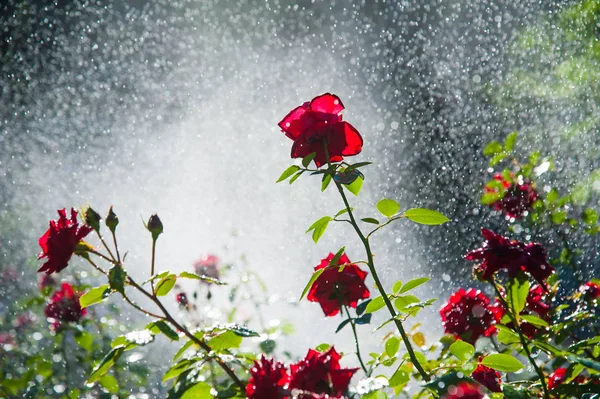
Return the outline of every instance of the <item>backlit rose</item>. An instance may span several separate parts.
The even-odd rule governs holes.
[[[358,131],[349,123],[342,121],[341,113],[344,107],[339,97],[329,93],[325,93],[294,109],[278,123],[285,135],[294,141],[291,153],[291,158],[302,158],[311,153],[316,152],[314,162],[318,168],[329,161],[334,162],[341,162],[344,156],[358,155],[362,150],[363,140]],[[325,143],[329,154],[329,160],[325,152]]]
[[[489,336],[496,331],[494,325],[501,320],[503,313],[501,308],[495,305],[490,305],[490,299],[480,291],[471,288],[466,291],[461,288],[450,296],[447,303],[441,308],[440,313],[445,332],[472,344],[481,336]]]
[[[441,398],[446,399],[483,399],[487,397],[483,394],[484,389],[480,386],[471,382],[465,381],[448,387],[446,394]]]
[[[368,273],[362,270],[355,264],[351,264],[347,256],[343,254],[336,265],[347,264],[342,272],[339,272],[337,267],[333,267],[324,271],[313,284],[308,292],[307,299],[312,302],[318,302],[321,306],[326,316],[332,316],[337,315],[343,305],[356,308],[358,300],[368,298],[370,294],[364,282]],[[334,254],[330,253],[327,258],[323,259],[319,265],[315,266],[315,271],[326,268],[334,257]]]
[[[306,357],[295,364],[290,365],[290,378],[289,389],[294,395],[294,390],[305,391],[312,393],[302,393],[298,395],[298,399],[310,399],[322,397],[337,398],[341,398],[348,389],[349,383],[354,373],[358,370],[357,368],[347,369],[341,368],[339,362],[341,357],[332,346],[329,350],[323,353],[310,349]]]
[[[492,392],[501,392],[501,377],[499,373],[491,368],[481,364],[483,358],[479,356],[479,362],[476,368],[473,372],[471,376],[472,378],[487,388]]]
[[[290,378],[285,366],[283,363],[267,359],[263,354],[260,359],[254,362],[254,366],[250,370],[251,376],[246,387],[247,399],[277,399],[284,398],[286,392],[285,388]]]
[[[55,272],[59,272],[67,267],[68,262],[73,254],[78,243],[88,234],[92,231],[92,228],[78,223],[77,218],[77,211],[71,208],[71,218],[67,220],[66,213],[66,209],[58,210],[59,216],[58,220],[49,222],[49,228],[43,236],[39,240],[39,244],[43,250],[38,259],[47,258],[47,260],[38,271],[48,274]]]
[[[514,278],[521,270],[528,273],[545,288],[545,280],[553,273],[554,269],[547,261],[545,252],[542,246],[536,243],[531,243],[525,244],[515,240],[510,240],[487,229],[482,229],[482,234],[486,240],[481,248],[469,252],[466,256],[466,260],[482,260],[482,263],[476,267],[478,273],[483,279],[487,280],[497,271],[503,269],[507,270],[510,278]]]
[[[55,320],[55,326],[61,322],[77,322],[87,313],[86,309],[81,308],[79,300],[81,293],[76,292],[71,284],[64,282],[61,286],[60,290],[56,291],[52,296],[44,312],[46,316]]]

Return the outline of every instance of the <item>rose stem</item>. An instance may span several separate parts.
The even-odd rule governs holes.
[[[530,363],[533,367],[536,372],[541,383],[544,396],[545,399],[550,399],[548,392],[548,390],[543,372],[536,363],[534,359],[533,359],[525,338],[523,334],[516,318],[508,304],[504,298],[501,294],[500,290],[492,275],[489,281],[493,286],[500,301],[505,308],[519,336],[521,343]]]
[[[354,337],[356,348],[356,354],[358,358],[360,364],[367,377],[369,377],[370,373],[364,363],[362,359],[359,346],[359,342],[355,325],[355,321],[354,320],[351,316],[349,312],[348,307],[344,305],[342,305],[350,322],[352,329]]]
[[[358,236],[362,242],[366,252],[367,258],[367,263],[375,283],[396,326],[401,335],[412,363],[414,364],[424,381],[429,382],[430,378],[421,365],[416,357],[415,353],[402,324],[400,320],[396,319],[397,314],[391,302],[388,297],[376,271],[371,250],[369,241],[364,235],[357,224],[351,208],[341,185],[341,183],[337,182],[333,179],[345,205],[352,225]],[[326,141],[323,140],[326,158],[329,167],[331,167],[330,159]]]

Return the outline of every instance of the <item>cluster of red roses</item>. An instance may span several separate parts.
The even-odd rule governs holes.
[[[339,362],[341,355],[332,347],[323,353],[310,349],[305,358],[287,368],[283,363],[267,359],[263,356],[254,364],[246,390],[247,398],[252,399],[289,399],[293,398],[304,399],[329,399],[342,398],[348,389],[349,383],[353,375],[358,369],[356,368],[351,369],[341,368]]]
[[[83,238],[93,230],[91,227],[79,224],[77,220],[77,211],[72,208],[70,220],[67,218],[66,209],[58,210],[59,219],[49,221],[49,228],[44,235],[40,237],[39,244],[43,250],[38,259],[48,258],[38,271],[46,273],[40,282],[40,289],[54,286],[55,282],[51,274],[62,270],[66,267],[76,248]],[[57,329],[65,322],[77,322],[87,313],[86,309],[82,309],[79,300],[81,294],[69,283],[63,282],[58,290],[53,293],[45,309],[45,315],[51,319],[53,328]]]

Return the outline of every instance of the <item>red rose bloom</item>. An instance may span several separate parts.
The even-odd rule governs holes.
[[[219,280],[220,276],[219,265],[220,261],[218,257],[214,255],[210,254],[204,256],[194,263],[194,267],[196,274]]]
[[[494,325],[501,320],[503,313],[502,309],[498,306],[494,305],[490,305],[490,299],[480,291],[471,288],[466,291],[461,288],[450,296],[447,303],[441,308],[440,313],[445,332],[472,344],[482,335],[489,336],[496,331]]]
[[[74,291],[73,287],[68,283],[62,283],[61,289],[54,293],[45,309],[45,314],[47,317],[55,319],[55,326],[63,322],[77,322],[87,313],[86,309],[81,308],[79,300],[81,294]]]
[[[362,270],[355,264],[351,264],[347,256],[344,253],[339,259],[337,265],[347,264],[342,272],[338,272],[338,268],[334,267],[326,270],[318,277],[311,287],[306,298],[312,302],[318,302],[321,306],[326,316],[333,316],[339,313],[342,305],[348,306],[356,308],[358,300],[368,298],[370,294],[366,286],[364,281],[368,273]],[[323,259],[319,265],[315,266],[315,271],[326,268],[334,257],[334,254],[330,253],[327,258]]]
[[[545,252],[543,248],[540,244],[534,243],[524,244],[516,240],[511,240],[498,234],[498,235],[487,229],[482,229],[482,234],[486,240],[481,248],[469,252],[466,256],[466,260],[484,260],[477,268],[483,279],[487,280],[496,272],[501,269],[507,269],[510,278],[514,278],[520,271],[524,271],[528,273],[545,288],[545,279],[553,273],[554,269],[547,261]]]
[[[553,389],[561,385],[564,381],[566,377],[567,369],[568,368],[558,368],[549,376],[548,381],[548,389],[552,390]]]
[[[506,180],[501,173],[496,173],[493,178],[502,184],[501,190],[497,187],[489,184],[484,187],[484,192],[503,195],[503,196],[495,202],[488,204],[496,210],[501,211],[510,218],[520,219],[524,216],[526,212],[530,210],[533,204],[538,198],[538,196],[532,185],[531,181],[527,180],[520,182],[519,181],[512,183]]]
[[[590,281],[591,282],[587,282],[580,287],[579,291],[584,300],[589,301],[600,298],[600,285]]]
[[[329,93],[325,93],[294,109],[278,124],[285,135],[294,141],[291,153],[291,158],[302,158],[311,153],[316,152],[314,162],[318,168],[328,162],[338,162],[343,160],[343,156],[350,156],[360,154],[364,142],[358,131],[349,123],[342,121],[341,113],[344,107],[339,97]],[[328,160],[325,152],[324,145],[326,143],[329,155]]]
[[[66,209],[58,210],[59,216],[58,220],[49,222],[49,228],[45,234],[39,239],[39,244],[42,248],[42,252],[37,259],[49,258],[38,271],[48,274],[55,272],[59,272],[67,267],[68,262],[73,254],[78,243],[88,234],[94,229],[84,225],[80,225],[77,221],[77,211],[72,208],[70,221],[66,216]]]
[[[443,396],[443,399],[484,399],[486,396],[482,392],[482,388],[476,384],[471,382],[465,381],[455,385],[453,385],[448,388],[446,395]]]
[[[189,306],[189,301],[186,294],[183,292],[176,294],[176,301],[180,307],[185,308],[187,309]]]
[[[319,395],[328,395],[329,398],[341,398],[348,389],[349,383],[353,375],[359,368],[347,369],[342,369],[339,364],[340,356],[332,346],[328,351],[321,353],[314,350],[310,349],[306,357],[295,364],[290,365],[290,378],[289,389],[294,395],[294,390],[306,391],[306,393],[300,393],[297,397],[300,399],[310,399],[323,397]]]
[[[479,357],[479,362],[476,368],[473,372],[471,376],[472,378],[487,388],[492,392],[502,392],[500,385],[501,383],[501,374],[491,368],[481,364],[483,358]]]
[[[250,370],[251,376],[246,387],[247,399],[277,399],[284,398],[286,392],[285,387],[289,381],[290,376],[287,372],[284,364],[280,362],[276,362],[272,359],[268,360],[263,354],[260,359],[254,362],[254,366]]]

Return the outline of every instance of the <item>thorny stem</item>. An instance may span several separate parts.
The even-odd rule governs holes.
[[[210,355],[213,352],[210,346],[202,339],[197,337],[175,320],[170,314],[154,293],[150,293],[138,284],[130,277],[128,275],[128,283],[137,289],[158,306],[164,315],[164,320],[168,322],[178,330],[184,333],[187,337],[204,350]],[[235,373],[223,360],[218,357],[212,357],[216,362],[228,375],[241,390],[245,393],[245,386]]]
[[[396,318],[397,314],[380,280],[374,265],[373,256],[368,238],[365,237],[357,223],[341,184],[332,178],[341,196],[349,215],[351,223],[354,229],[362,242],[366,252],[368,265],[370,271],[376,285],[389,311],[396,326],[402,337],[403,342],[406,348],[412,362],[425,382],[430,382],[430,377],[418,360],[411,343],[401,321]],[[323,141],[325,154],[329,168],[331,164],[326,140]]]
[[[132,306],[141,312],[152,317],[169,322],[173,326],[178,330],[182,332],[191,340],[209,354],[213,353],[211,347],[202,339],[197,337],[175,320],[156,296],[154,292],[154,288],[152,283],[152,294],[137,283],[129,276],[127,276],[127,282],[157,305],[160,309],[164,316],[158,315],[143,309],[130,300],[126,295],[123,295],[124,299]],[[212,357],[216,362],[243,392],[245,391],[245,386],[235,373],[223,360],[218,357]],[[94,263],[91,259],[87,258],[88,262],[99,271],[108,277],[108,273]],[[112,260],[97,251],[90,250],[89,252],[93,253],[105,259],[111,263],[115,263],[117,260]],[[155,241],[153,241],[152,262],[152,274],[154,270]]]
[[[350,324],[352,328],[353,333],[356,347],[356,354],[360,364],[367,377],[371,376],[370,375],[370,372],[365,365],[362,359],[360,351],[359,342],[358,338],[354,319],[352,318],[350,314],[347,306],[343,305],[343,307],[349,320],[350,320]]]
[[[116,259],[106,243],[102,235],[98,232],[98,236],[105,249],[106,249],[109,255],[112,260],[112,264],[113,263],[117,262],[117,259]],[[114,235],[113,236],[114,238]]]
[[[545,399],[550,399],[546,382],[544,374],[535,361],[532,356],[528,346],[527,341],[524,336],[522,332],[519,324],[516,317],[505,299],[502,295],[498,286],[492,276],[490,282],[493,286],[500,301],[506,310],[519,336],[520,341],[523,348],[530,363],[533,367],[536,372],[540,381],[542,387],[543,393]]]
[[[115,262],[114,260],[109,258],[103,254],[99,252],[94,250],[88,249],[87,252],[91,253],[98,256],[112,264],[116,263]],[[106,274],[106,272],[96,266],[96,268],[100,270],[103,274]]]

